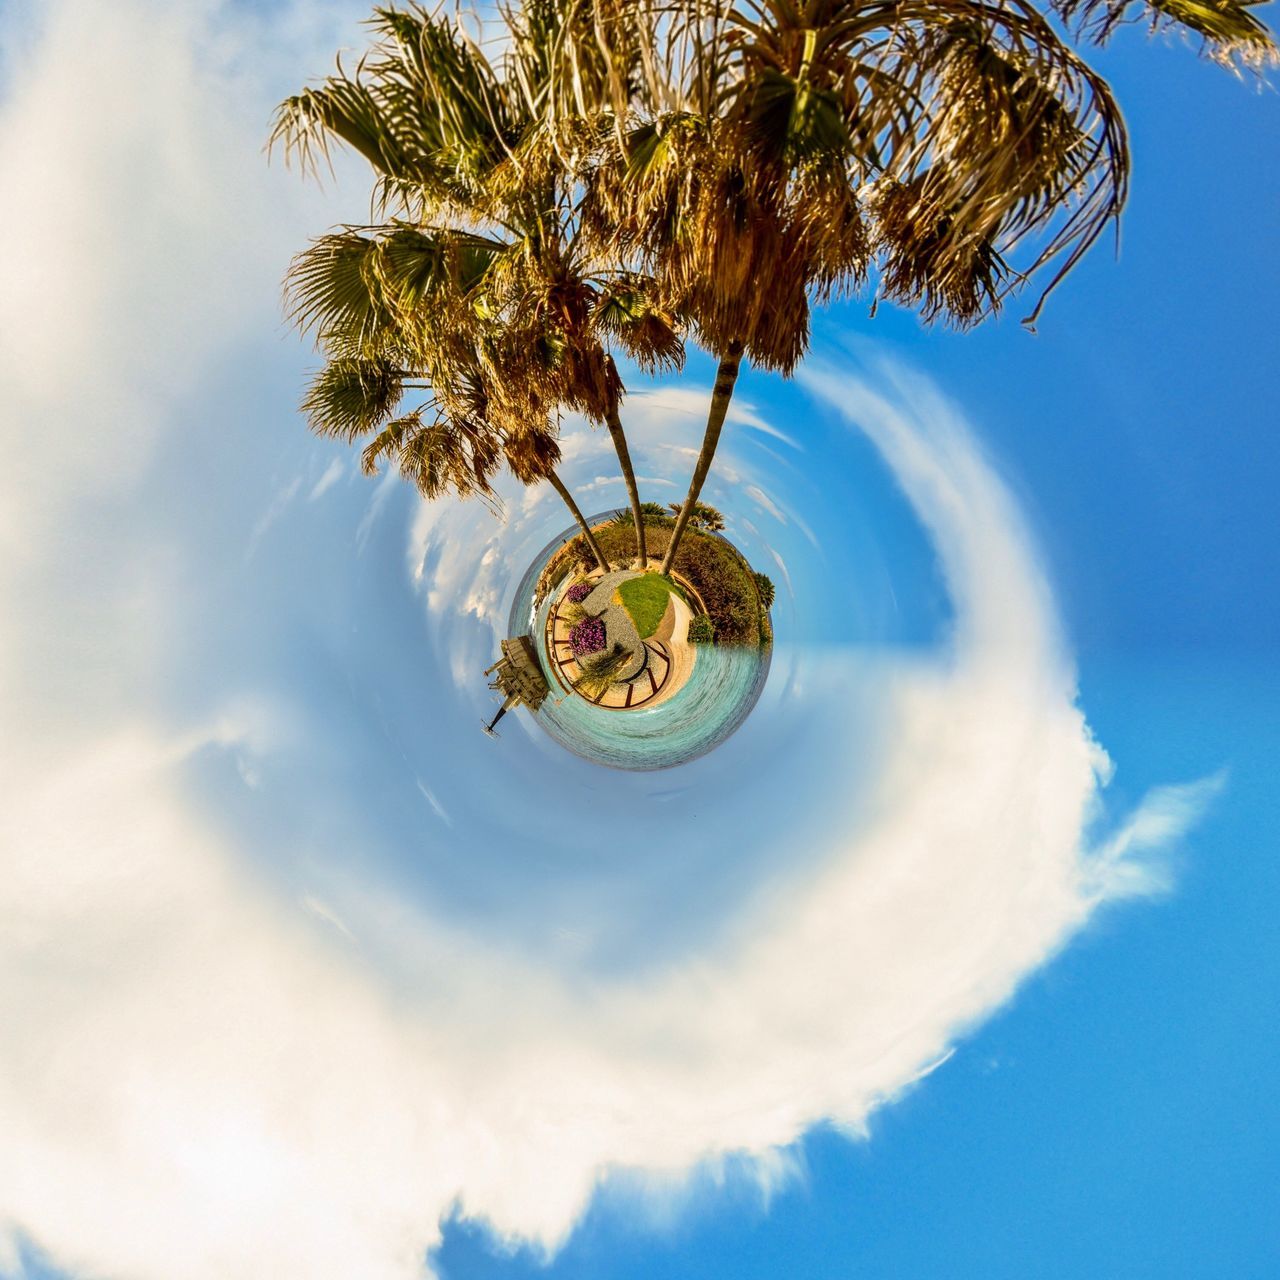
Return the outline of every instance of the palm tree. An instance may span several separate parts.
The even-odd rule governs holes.
[[[918,310],[923,319],[967,327],[987,317],[1037,270],[1056,267],[1026,322],[1033,325],[1048,294],[1119,214],[1126,199],[1129,159],[1125,129],[1109,88],[1028,0],[634,0],[625,21],[633,35],[625,106],[603,104],[590,163],[583,167],[584,221],[595,244],[653,276],[659,297],[719,362],[703,443],[662,567],[668,571],[708,473],[743,359],[790,375],[808,346],[810,303],[859,292],[875,277],[876,295]],[[1197,34],[1217,61],[1259,68],[1277,54],[1268,32],[1248,11],[1252,0],[1050,0],[1079,37],[1102,41],[1140,8],[1159,26],[1183,27]]]
[[[722,532],[725,528],[725,521],[722,513],[715,508],[700,502],[695,502],[686,522],[693,527],[710,532]],[[673,502],[667,505],[676,518],[681,514],[684,503]]]
[[[352,443],[372,435],[361,456],[362,470],[373,475],[389,459],[425,498],[477,496],[498,509],[492,482],[502,462],[525,485],[547,480],[570,509],[601,569],[610,568],[587,521],[555,470],[561,454],[552,420],[555,405],[545,393],[546,375],[537,364],[537,337],[484,317],[473,304],[474,283],[484,277],[493,250],[483,238],[462,233],[430,233],[405,225],[366,234],[352,228],[320,237],[294,259],[285,285],[289,315],[305,333],[314,331],[328,361],[313,380],[302,406],[314,431]],[[401,411],[406,393],[419,393],[415,407]]]
[[[681,367],[684,349],[673,316],[657,302],[652,283],[640,272],[597,269],[579,232],[563,147],[567,134],[545,128],[545,106],[559,91],[558,51],[574,45],[563,39],[562,20],[577,10],[556,0],[533,0],[522,13],[505,15],[510,49],[494,64],[461,26],[417,7],[374,10],[375,48],[350,76],[340,68],[322,85],[286,99],[279,110],[271,140],[312,171],[333,140],[349,146],[370,162],[378,176],[374,206],[383,214],[394,209],[404,218],[374,229],[385,250],[370,266],[377,286],[394,294],[390,304],[417,349],[448,337],[424,325],[429,293],[449,288],[456,295],[449,322],[472,328],[478,322],[527,338],[527,347],[507,342],[504,387],[523,376],[532,380],[541,402],[578,411],[609,430],[634,514],[641,502],[619,411],[625,390],[608,346],[614,342],[646,371]],[[328,237],[297,260],[292,277],[329,270]],[[460,273],[441,272],[445,240],[466,260]],[[647,559],[642,522],[637,518],[637,554],[642,567]]]

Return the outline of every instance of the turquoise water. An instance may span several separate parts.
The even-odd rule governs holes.
[[[702,646],[687,684],[668,700],[652,708],[629,712],[604,711],[575,695],[565,693],[552,674],[540,642],[550,606],[550,596],[535,613],[532,600],[537,579],[552,553],[577,530],[570,529],[547,545],[535,559],[518,586],[510,616],[511,634],[532,634],[552,692],[533,718],[550,736],[572,752],[593,761],[621,769],[652,770],[681,764],[703,755],[731,735],[741,725],[760,697],[769,670],[771,650]]]

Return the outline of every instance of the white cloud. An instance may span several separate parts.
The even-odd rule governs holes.
[[[453,820],[436,795],[428,786],[419,779],[417,785],[432,810],[447,827],[453,827]]]
[[[808,384],[871,437],[934,541],[957,615],[953,640],[933,661],[881,654],[873,677],[886,699],[858,809],[836,808],[823,847],[765,884],[678,960],[655,969],[587,972],[486,933],[378,882],[354,837],[350,879],[284,893],[276,872],[303,832],[235,828],[191,780],[200,762],[225,762],[264,804],[282,773],[305,787],[284,714],[232,684],[208,684],[164,703],[151,683],[153,633],[194,643],[174,585],[239,568],[239,546],[219,567],[177,548],[112,586],[88,614],[66,567],[91,540],[122,561],[134,552],[131,503],[155,515],[164,499],[141,483],[159,445],[187,442],[181,406],[243,339],[272,340],[277,264],[308,230],[257,175],[265,94],[244,66],[272,43],[234,37],[243,6],[170,9],[127,0],[56,7],[0,117],[4,217],[31,232],[8,242],[41,263],[40,281],[10,252],[14,284],[1,303],[6,456],[19,452],[25,425],[100,392],[101,417],[2,481],[23,520],[58,516],[62,538],[24,540],[24,555],[55,603],[33,614],[12,582],[1,582],[7,654],[47,692],[66,672],[45,656],[52,628],[86,627],[113,660],[76,669],[77,723],[54,730],[44,708],[0,690],[0,1026],[21,1029],[0,1048],[0,1252],[11,1269],[21,1235],[69,1271],[134,1280],[218,1280],[229,1275],[412,1278],[454,1208],[551,1248],[566,1235],[602,1176],[621,1167],[669,1200],[691,1169],[751,1168],[766,1188],[793,1174],[785,1147],[820,1119],[857,1133],[869,1114],[937,1065],[964,1030],[1000,1004],[1108,899],[1158,884],[1158,853],[1197,817],[1214,784],[1156,792],[1117,833],[1092,837],[1106,761],[1084,723],[1047,583],[1017,510],[953,408],[921,384],[881,371],[888,392],[836,369],[813,370]],[[542,502],[514,491],[505,527],[481,510],[418,506],[406,553],[431,603],[495,624],[506,596],[508,550],[548,536]],[[854,673],[846,654],[798,662],[794,694],[836,706]],[[702,426],[683,390],[664,405],[632,395],[627,406],[652,447],[685,405],[687,451]],[[420,789],[443,823],[455,789],[493,806],[489,782],[460,767]],[[380,620],[364,615],[303,638],[322,651],[363,625],[366,663],[382,659]],[[398,482],[387,480],[368,497],[361,546]],[[607,437],[597,434],[568,450],[586,476]],[[55,201],[42,165],[72,149]],[[73,377],[49,381],[63,331]],[[70,108],[74,90],[105,105],[97,114]],[[663,797],[673,813],[694,794],[673,786]],[[214,15],[220,61],[202,59]],[[120,504],[107,523],[85,495]]]
[[[1172,872],[1169,860],[1172,847],[1227,784],[1224,772],[1192,783],[1155,788],[1116,832],[1099,845],[1087,868],[1086,891],[1096,901],[1153,895],[1169,890],[1172,883]]]
[[[263,167],[258,145],[246,150],[243,142],[262,130],[261,101],[242,94],[239,77],[197,55],[200,46],[218,47],[213,5],[163,6],[136,0],[114,0],[111,5],[67,1],[28,12],[27,57],[9,66],[0,136],[0,224],[6,231],[5,286],[0,293],[0,368],[9,428],[26,434],[51,394],[77,406],[75,418],[41,434],[41,449],[9,448],[1,509],[10,520],[0,530],[25,546],[34,521],[46,522],[94,485],[135,485],[146,469],[159,421],[204,372],[211,350],[275,319],[280,271],[291,248],[301,200]],[[57,467],[62,481],[54,491],[32,477],[34,468]],[[15,27],[24,17],[20,8],[4,19]]]
[[[298,494],[302,483],[301,477],[295,477],[276,492],[267,508],[255,524],[251,532],[245,558],[251,558],[263,537],[280,518]]]
[[[308,494],[308,501],[316,501],[324,495],[341,477],[345,469],[342,460],[334,458]]]
[[[0,846],[9,851],[0,917],[0,1019],[25,1031],[8,1055],[0,1099],[2,1216],[73,1270],[199,1280],[245,1271],[316,1276],[411,1277],[453,1205],[509,1234],[556,1246],[606,1169],[631,1166],[669,1190],[695,1163],[759,1155],[765,1183],[777,1175],[779,1151],[821,1118],[858,1133],[870,1112],[936,1066],[958,1033],[1003,1001],[1088,918],[1134,847],[1168,840],[1195,818],[1205,793],[1165,793],[1094,853],[1085,839],[1102,761],[1076,707],[1046,588],[1012,504],[945,404],[930,402],[928,423],[830,370],[810,380],[857,413],[934,535],[959,613],[954,653],[935,666],[889,663],[893,710],[879,743],[883,764],[864,810],[807,874],[767,886],[721,941],[672,971],[570,980],[365,884],[328,885],[306,908],[345,933],[396,947],[422,979],[416,995],[390,1002],[376,971],[292,918],[183,798],[179,778],[190,752],[136,729],[34,774],[10,758]],[[844,666],[810,672],[834,694]],[[228,721],[213,740],[243,752]]]
[[[782,575],[788,594],[794,595],[794,589],[789,570],[785,562],[782,557],[777,551],[770,548],[768,552]]]
[[[595,493],[605,489],[622,486],[624,482],[622,475],[601,475],[587,481],[578,483],[574,487],[575,496],[586,493]]]
[[[784,524],[788,523],[787,516],[767,494],[756,485],[746,485],[743,490],[750,500],[780,523]]]
[[[701,436],[709,407],[711,388],[685,385],[677,386],[665,385],[657,389],[633,391],[626,400],[623,419],[629,435],[649,433],[660,439],[669,435],[674,428],[682,427]],[[761,417],[752,405],[738,394],[731,402],[726,419],[728,423],[746,427],[781,441],[797,451],[803,451],[803,447],[794,439]]]
[[[348,940],[355,941],[354,935],[337,914],[321,900],[312,895],[304,895],[301,904],[303,908],[336,930]]]

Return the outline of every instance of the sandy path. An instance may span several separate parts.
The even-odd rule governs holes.
[[[688,605],[673,592],[670,596],[669,606],[653,637],[664,644],[672,660],[672,669],[663,687],[655,697],[645,704],[645,709],[659,704],[675,694],[684,685],[692,671],[697,655],[697,646],[688,640],[687,633],[693,614]]]

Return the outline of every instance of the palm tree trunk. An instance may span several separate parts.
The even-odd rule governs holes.
[[[679,543],[692,513],[711,465],[739,372],[743,349],[742,343],[733,342],[719,365],[713,391],[704,437],[687,496],[678,516],[661,567],[662,574],[669,574],[675,559]]]
[[[627,443],[616,405],[612,405],[606,417],[606,424],[613,441],[626,487],[636,529],[638,567],[643,570],[647,565],[647,550],[637,485]]]
[[[580,527],[588,545],[592,551],[601,569],[607,573],[610,568],[590,527],[573,497],[555,472],[551,471],[547,475],[547,479],[569,508]]]

